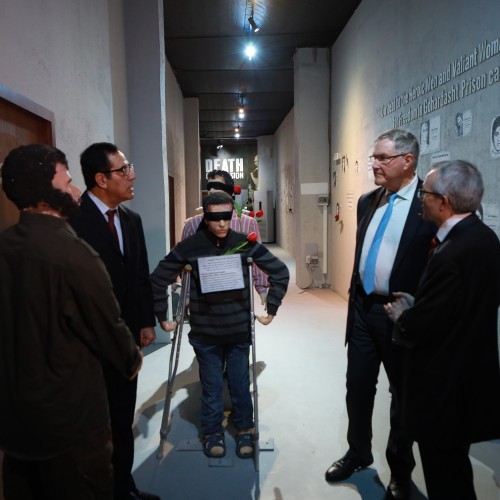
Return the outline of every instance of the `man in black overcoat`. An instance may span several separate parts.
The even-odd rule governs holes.
[[[394,293],[399,299],[385,306],[389,316],[396,322],[395,341],[405,347],[407,354],[402,391],[402,420],[405,430],[418,442],[429,499],[449,499],[476,500],[471,463],[468,455],[470,443],[500,438],[500,375],[498,351],[497,315],[500,302],[500,244],[497,235],[474,215],[480,206],[483,190],[481,175],[476,167],[465,161],[456,160],[436,164],[428,174],[420,191],[424,218],[435,222],[439,227],[436,237],[440,241],[430,259],[414,298],[408,293]]]

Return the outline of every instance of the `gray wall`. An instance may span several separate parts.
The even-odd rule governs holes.
[[[295,166],[296,162],[295,158],[294,137],[294,114],[292,110],[281,124],[275,135],[275,142],[273,147],[276,179],[276,190],[275,194],[276,202],[276,242],[289,253],[293,256],[294,250],[294,215],[296,210],[295,205]]]
[[[486,181],[485,209],[489,222],[498,216],[500,158],[493,158],[489,152],[491,120],[500,114],[500,86],[497,79],[500,57],[498,53],[458,75],[446,76],[463,56],[473,55],[484,44],[498,44],[499,0],[480,0],[476,2],[389,0],[364,0],[332,49],[330,96],[324,96],[325,67],[312,49],[303,49],[303,66],[297,58],[296,105],[275,134],[271,160],[275,169],[276,241],[297,258],[299,285],[304,285],[303,259],[306,243],[317,243],[321,257],[322,239],[321,215],[315,194],[303,194],[303,185],[331,182],[330,168],[337,173],[337,185],[333,187],[328,222],[328,282],[346,298],[356,225],[354,208],[360,195],[373,187],[366,162],[375,136],[400,123],[417,134],[424,118],[440,122],[435,151],[422,155],[419,171],[423,177],[435,160],[444,156],[469,158],[480,166]],[[167,219],[168,193],[166,181],[170,172],[176,179],[177,220],[182,224],[185,185],[189,183],[185,173],[186,161],[182,153],[186,127],[196,124],[196,109],[190,109],[188,123],[184,122],[182,97],[163,53],[162,0],[143,3],[130,0],[44,0],[43,5],[36,0],[0,1],[0,84],[55,113],[56,144],[67,153],[76,182],[83,185],[78,164],[79,153],[91,142],[105,140],[115,141],[138,166],[137,191],[133,205],[144,217],[152,266],[166,252],[168,236]],[[416,109],[444,91],[451,92],[458,85],[459,99],[405,122],[408,107]],[[442,75],[446,82],[394,110],[388,107],[399,97],[428,79]],[[459,138],[455,136],[454,119],[457,112],[471,113],[470,133]],[[465,95],[472,79],[486,77],[485,87]],[[341,223],[333,221],[337,202],[341,209]],[[316,98],[308,89],[308,81],[318,86]],[[189,150],[193,153],[197,139],[189,138]],[[188,200],[191,207],[197,200]],[[192,155],[189,166],[196,161]]]
[[[130,157],[137,166],[137,177],[135,185],[136,195],[132,205],[142,216],[149,257],[150,268],[154,268],[169,248],[168,241],[168,172],[166,136],[167,132],[165,110],[166,96],[166,65],[163,28],[163,2],[159,0],[140,3],[133,0],[124,0],[124,8],[127,69],[130,139]]]
[[[79,165],[79,153],[92,142],[107,140],[118,140],[124,151],[128,153],[126,81],[121,0],[115,0],[45,0],[41,2],[34,0],[0,0],[0,84],[53,112],[55,117],[55,144],[67,154],[72,174],[79,186],[84,187]]]
[[[166,82],[167,86],[166,95],[166,122],[168,175],[173,178],[174,184],[175,228],[175,241],[180,240],[184,221],[186,217],[186,192],[185,188],[186,182],[185,150],[184,101],[183,96],[170,65],[167,63],[167,74]]]
[[[328,106],[329,94],[329,49],[303,48],[298,49],[294,57],[295,78],[294,109],[283,122],[275,135],[275,141],[273,149],[276,153],[274,158],[276,175],[276,218],[277,224],[276,241],[296,258],[296,283],[302,288],[323,283],[321,270],[314,274],[314,282],[310,271],[305,264],[305,255],[311,253],[308,249],[314,245],[323,264],[324,259],[323,248],[324,237],[322,208],[318,206],[318,195],[328,195],[329,163],[328,126],[329,114]]]
[[[328,162],[329,158],[328,137],[329,61],[329,49],[309,48],[297,49],[294,59],[295,76],[294,81],[294,128],[295,168],[295,197],[296,211],[294,215],[294,255],[296,259],[296,281],[298,286],[307,287],[314,283],[312,274],[305,264],[305,257],[314,253],[323,258],[321,253],[323,246],[323,225],[322,208],[318,206],[318,196],[328,194]]]
[[[332,47],[331,70],[329,123],[320,120],[323,128],[317,129],[318,117],[303,112],[308,88],[300,85],[301,64],[296,65],[295,105],[293,118],[289,115],[276,133],[274,146],[277,181],[277,242],[297,258],[297,283],[303,287],[303,245],[308,242],[318,242],[321,257],[322,238],[319,215],[314,197],[301,195],[300,184],[327,181],[331,190],[330,205],[328,211],[327,282],[346,299],[352,270],[356,225],[355,207],[360,195],[374,188],[367,161],[375,138],[384,131],[396,127],[406,128],[419,136],[422,121],[430,120],[434,133],[431,150],[421,154],[418,171],[424,177],[433,162],[446,158],[463,158],[476,163],[482,172],[487,187],[483,201],[486,222],[499,233],[500,221],[499,197],[500,171],[500,158],[491,156],[490,149],[492,120],[500,114],[500,64],[498,20],[500,16],[500,2],[496,0],[481,0],[477,2],[390,0],[364,0],[337,41]],[[330,149],[326,167],[318,165],[311,137],[307,135],[312,129],[317,135],[320,150],[326,144],[320,137],[329,130]],[[457,136],[454,119],[458,112],[471,117],[468,128],[461,137]],[[459,70],[465,57],[472,62],[472,68]],[[487,46],[491,57],[481,60],[481,49]],[[319,102],[326,111],[329,106],[328,97],[322,96]],[[311,94],[309,105],[317,107],[318,103]],[[335,221],[337,203],[340,209],[340,221]],[[418,94],[430,81],[433,86]],[[473,82],[479,82],[479,88],[473,89]]]
[[[421,155],[418,170],[420,176],[425,176],[432,163],[448,155],[452,158],[463,158],[476,163],[482,172],[486,186],[484,202],[492,212],[498,214],[500,158],[493,159],[490,154],[490,130],[493,117],[500,115],[500,83],[488,83],[490,72],[499,71],[500,54],[476,65],[456,77],[453,73],[455,64],[462,56],[471,54],[484,42],[499,42],[500,1],[496,0],[479,0],[475,2],[391,0],[364,0],[332,50],[332,156],[336,153],[348,160],[346,171],[331,158],[332,168],[337,171],[337,187],[332,189],[332,205],[340,203],[343,223],[339,225],[330,219],[330,260],[333,264],[329,273],[334,289],[346,298],[353,259],[353,247],[356,227],[355,206],[360,195],[374,187],[368,171],[367,159],[374,139],[385,130],[398,126],[404,127],[420,137],[420,126],[423,120],[440,121],[440,127],[435,134],[435,150]],[[388,107],[395,99],[420,86],[430,77],[439,83],[440,76],[449,80],[406,104],[396,101],[397,110],[391,111]],[[472,116],[472,126],[468,135],[457,137],[454,124],[455,113],[470,111]],[[457,101],[448,104],[442,103],[438,109],[425,111],[431,101],[446,92],[453,98],[458,86]],[[468,95],[463,92],[469,81],[486,74],[486,87]],[[418,109],[423,112],[404,124],[409,108]]]
[[[200,149],[199,138],[199,102],[197,98],[186,98],[184,101],[184,129],[185,151],[185,182],[186,204],[185,216],[190,217],[195,213],[195,209],[201,205],[201,196],[199,188],[201,181]]]

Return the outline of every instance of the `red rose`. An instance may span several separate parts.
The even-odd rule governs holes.
[[[263,210],[259,210],[255,215],[257,218],[261,218],[264,214],[264,211]]]
[[[250,242],[256,242],[258,240],[257,235],[255,232],[252,232],[248,234],[247,239]]]
[[[234,194],[238,195],[241,194],[241,187],[236,185],[234,187]]]
[[[254,211],[250,211],[249,214],[250,217],[254,217],[255,216],[255,212]]]

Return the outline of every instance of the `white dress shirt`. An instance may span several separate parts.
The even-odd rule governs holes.
[[[392,214],[383,236],[375,267],[375,288],[374,293],[382,295],[389,295],[389,280],[397,253],[402,234],[415,193],[418,180],[416,175],[411,182],[396,193],[398,195],[394,201]],[[363,280],[367,256],[376,231],[387,207],[389,196],[392,194],[387,191],[383,197],[370,222],[365,235],[361,256],[359,269],[361,278]]]

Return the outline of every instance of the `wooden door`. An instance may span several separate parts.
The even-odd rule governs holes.
[[[52,121],[47,118],[40,116],[29,110],[5,98],[0,97],[0,166],[9,152],[9,151],[20,145],[35,143],[40,143],[53,145]],[[0,190],[0,232],[18,221],[19,215],[18,211],[14,204],[7,199],[3,191],[4,190]],[[28,107],[37,108],[36,106],[31,106],[27,103]]]

